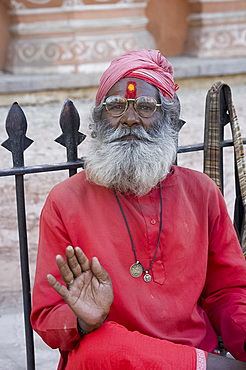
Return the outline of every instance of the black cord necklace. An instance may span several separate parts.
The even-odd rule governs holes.
[[[120,202],[115,190],[116,189],[113,189],[114,193],[115,196],[119,206],[125,223],[128,231],[131,242],[133,253],[134,251],[135,261],[136,261],[130,268],[130,272],[133,277],[140,277],[144,271],[145,275],[144,276],[144,281],[146,282],[150,282],[151,280],[151,276],[149,273],[150,269],[151,269],[156,257],[158,249],[160,242],[161,233],[162,229],[162,223],[163,209],[162,198],[161,185],[159,182],[160,200],[160,224],[158,240],[154,256],[148,269],[149,270],[145,270],[141,262],[139,261],[138,261],[136,252],[133,241],[128,223]]]

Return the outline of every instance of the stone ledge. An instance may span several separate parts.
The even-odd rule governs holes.
[[[82,74],[58,74],[36,75],[14,75],[0,72],[0,94],[7,94],[31,92],[52,91],[62,90],[77,89],[93,87],[97,87],[102,73],[104,69],[98,67],[98,70],[93,72]],[[196,58],[185,56],[180,56],[176,57],[168,57],[169,61],[174,65],[174,73],[175,79],[182,79],[202,77],[244,74],[246,74],[246,57],[203,59]]]
[[[28,75],[18,74],[18,75],[3,73],[0,74],[0,94],[4,94],[20,92],[37,92],[47,90],[72,89],[89,87],[98,86],[101,75],[103,71],[96,71],[91,73],[81,74],[42,74]]]
[[[242,74],[246,73],[246,57],[218,58],[210,59],[212,58],[199,58],[184,56],[180,56],[178,57],[172,57],[167,59],[173,64],[174,70],[174,74],[175,78],[185,78],[202,77],[224,75],[231,75]]]

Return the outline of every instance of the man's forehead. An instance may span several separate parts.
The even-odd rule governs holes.
[[[127,84],[125,93],[125,97],[128,99],[135,99],[137,96],[137,83],[134,81],[128,81]]]
[[[116,82],[110,90],[108,91],[107,96],[117,95],[124,96],[128,98],[135,98],[139,96],[151,96],[157,98],[158,96],[158,89],[153,85],[152,85],[141,79],[135,78],[131,78],[125,77]]]

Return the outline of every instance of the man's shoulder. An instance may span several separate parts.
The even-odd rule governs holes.
[[[53,187],[51,191],[48,198],[53,201],[57,201],[57,203],[68,201],[77,201],[87,197],[104,197],[108,193],[108,189],[104,187],[97,185],[91,181],[87,180],[85,171],[80,171],[80,172],[59,183]]]
[[[186,189],[186,191],[196,192],[198,191],[215,194],[220,193],[219,189],[215,182],[207,175],[202,172],[196,170],[178,166],[174,166],[172,167],[173,173],[173,180],[170,180],[175,184],[182,188]]]
[[[80,172],[70,177],[55,185],[51,190],[49,194],[48,199],[56,200],[60,202],[66,199],[73,198],[80,195],[81,194],[85,193],[88,187],[90,187],[90,183],[87,180],[85,175],[85,171],[80,171]]]
[[[214,184],[215,184],[207,175],[200,171],[184,167],[178,166],[172,166],[173,171],[176,177],[177,175],[181,181],[182,180],[190,182],[193,180],[193,181],[200,182],[213,185]]]
[[[52,192],[61,191],[69,189],[69,188],[74,189],[78,187],[80,187],[87,182],[86,178],[85,173],[84,171],[80,171],[80,172],[66,179],[55,185],[51,191]]]

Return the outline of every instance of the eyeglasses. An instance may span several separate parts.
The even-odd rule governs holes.
[[[162,105],[158,104],[156,100],[152,97],[147,97],[143,96],[139,97],[136,99],[128,99],[124,97],[118,96],[109,96],[103,104],[106,108],[107,111],[114,117],[118,117],[124,114],[128,108],[129,106],[129,102],[133,102],[133,106],[135,110],[140,116],[144,118],[148,118],[152,116],[156,109]]]

